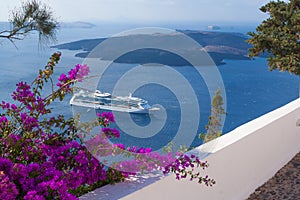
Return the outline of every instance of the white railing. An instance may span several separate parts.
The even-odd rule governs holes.
[[[196,148],[193,152],[200,155],[207,154],[205,158],[211,166],[204,172],[217,181],[216,185],[212,187],[203,186],[187,180],[181,181],[176,181],[174,175],[162,178],[160,175],[154,175],[149,178],[142,177],[136,180],[103,187],[80,198],[90,200],[95,199],[99,200],[108,199],[134,199],[138,200],[191,199],[220,200],[238,200],[245,199],[259,186],[268,180],[296,154],[300,151],[300,128],[299,124],[300,116],[300,98],[290,103],[241,126],[217,139]]]

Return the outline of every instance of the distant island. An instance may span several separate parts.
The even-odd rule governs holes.
[[[208,27],[207,25],[207,29],[212,30],[220,30],[221,28],[221,27],[213,25],[209,25]]]
[[[183,30],[177,30],[194,39],[196,41],[206,50],[214,61],[216,65],[224,64],[224,59],[231,59],[242,60],[249,59],[248,54],[248,50],[251,46],[246,42],[247,37],[243,34],[239,33],[217,32],[205,31]],[[149,63],[158,63],[173,66],[181,66],[192,65],[184,59],[170,52],[162,50],[147,48],[149,49],[141,49],[131,52],[125,54],[114,60],[114,62],[121,63],[136,63],[140,64]],[[108,38],[98,38],[96,39],[88,39],[76,41],[68,43],[61,44],[51,47],[54,48],[72,50],[83,50],[75,55],[77,57],[85,58],[96,46]],[[133,41],[139,41],[143,40],[143,35],[138,35],[134,36],[121,36],[124,37],[131,37],[130,39]],[[161,37],[161,41],[166,41],[166,37],[176,37],[173,35],[153,35],[150,37]],[[102,59],[106,60],[110,60],[111,55],[114,53],[112,48],[111,52],[107,53],[107,55],[103,55]],[[182,49],[185,51],[191,51],[193,50],[187,49]]]
[[[61,22],[60,25],[62,28],[92,28],[96,26],[97,25],[87,22],[77,21],[75,22]]]

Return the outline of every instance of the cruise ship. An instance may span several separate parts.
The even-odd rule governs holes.
[[[71,105],[87,107],[102,110],[114,111],[132,113],[148,113],[150,109],[151,110],[156,110],[159,108],[154,108],[150,106],[146,100],[136,97],[132,97],[130,93],[128,96],[113,96],[109,93],[103,93],[98,90],[94,92],[86,90],[80,90],[78,93],[74,94],[70,101]]]

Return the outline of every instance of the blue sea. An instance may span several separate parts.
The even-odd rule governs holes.
[[[218,67],[225,86],[227,99],[227,113],[223,130],[224,134],[247,122],[288,103],[299,97],[299,77],[291,74],[268,70],[267,62],[265,58],[256,58],[253,60],[225,60],[225,64]],[[17,48],[8,41],[2,41],[0,51],[1,68],[0,85],[1,100],[10,101],[10,94],[15,88],[15,84],[20,81],[25,81],[29,82],[33,80],[37,74],[39,69],[45,66],[50,55],[57,50],[38,45],[37,36],[33,34],[26,39],[15,43]],[[169,142],[176,136],[176,132],[179,127],[181,122],[180,116],[180,105],[174,94],[166,88],[155,84],[142,87],[132,94],[148,100],[150,104],[159,104],[163,106],[167,114],[167,118],[166,123],[158,133],[150,137],[135,137],[122,131],[121,141],[129,145],[144,146],[149,146],[154,149],[158,149]],[[77,28],[62,28],[58,33],[58,39],[57,43],[62,43],[74,41],[82,39],[106,37],[128,29],[138,27],[133,25],[113,26],[105,25],[99,25],[91,29]],[[193,85],[198,85],[194,88],[197,96],[199,105],[201,109],[197,133],[204,132],[210,113],[210,101],[209,94],[201,78],[197,77],[190,66],[182,67],[174,67],[175,70],[186,77]],[[77,52],[63,49],[61,62],[57,66],[55,76],[56,80],[60,73],[66,72],[78,63],[82,63],[84,59],[73,57]],[[128,69],[133,68],[135,65],[125,64],[114,64],[111,74],[116,74],[110,81],[103,79],[98,88],[104,91],[111,92],[113,86],[111,80],[117,80],[120,75]],[[63,114],[69,117],[74,116],[69,103],[70,95],[62,102],[54,102],[53,107],[53,114]],[[148,115],[131,115],[132,120],[141,128],[145,127],[156,119]],[[254,30],[254,26],[228,26],[218,31],[229,31],[245,33]],[[166,27],[177,29],[195,29],[198,27],[180,27],[173,25],[173,27]],[[200,145],[200,141],[197,138],[193,141],[192,146]]]

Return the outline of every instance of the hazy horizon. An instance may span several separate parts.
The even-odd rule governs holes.
[[[217,0],[213,1],[207,0],[191,0],[187,1],[179,0],[126,0],[87,0],[83,2],[79,1],[67,0],[62,1],[56,0],[42,0],[40,1],[51,7],[54,15],[58,21],[68,22],[81,21],[108,23],[126,23],[145,24],[168,23],[203,22],[217,22],[221,23],[238,22],[249,22],[258,23],[268,16],[258,9],[263,5],[270,1],[268,0]],[[10,11],[21,6],[21,1],[19,0],[1,1],[0,14],[0,21],[8,21],[10,13]]]

